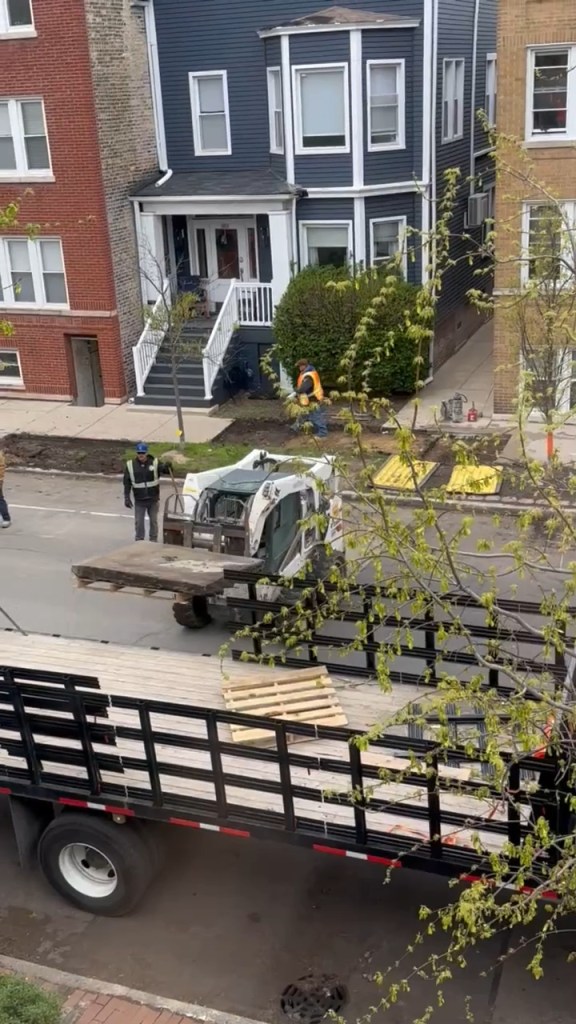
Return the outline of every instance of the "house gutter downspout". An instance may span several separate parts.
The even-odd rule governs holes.
[[[145,26],[147,43],[148,61],[155,129],[157,154],[159,169],[164,172],[168,172],[168,161],[163,107],[161,81],[158,53],[158,48],[155,17],[153,0],[131,0],[131,6],[144,8]]]
[[[471,196],[475,191],[476,185],[475,131],[476,117],[476,93],[477,71],[479,18],[481,0],[475,0],[473,36],[472,74],[471,91],[471,117],[470,140],[470,172],[469,191]]]

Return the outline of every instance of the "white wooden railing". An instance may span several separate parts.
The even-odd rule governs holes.
[[[269,284],[237,282],[238,302],[238,313],[239,323],[257,326],[271,326],[273,319],[273,309],[272,286]]]
[[[165,336],[165,330],[160,328],[163,318],[163,311],[171,302],[171,295],[169,279],[165,279],[162,284],[162,290],[153,307],[148,321],[138,341],[137,345],[132,347],[137,391],[138,396],[144,395],[145,382],[153,365],[160,347]]]
[[[272,287],[268,284],[238,282],[233,279],[206,346],[203,352],[203,365],[205,398],[208,402],[212,397],[212,389],[219,370],[223,363],[228,347],[238,325],[271,326],[273,317]]]
[[[211,400],[213,385],[235,331],[239,325],[268,326],[272,325],[274,308],[271,284],[243,283],[233,278],[203,353],[203,366],[205,398]],[[148,321],[136,346],[132,348],[138,396],[143,395],[146,381],[165,336],[165,330],[161,329],[163,307],[170,306],[171,294],[169,280],[164,280],[160,294],[153,308]]]
[[[218,372],[223,362],[225,354],[238,322],[238,304],[237,281],[232,278],[227,294],[207,343],[203,351],[203,368],[205,395],[205,400],[210,400],[212,396],[212,387]]]

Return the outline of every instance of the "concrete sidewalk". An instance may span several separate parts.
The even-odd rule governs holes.
[[[83,437],[88,439],[109,440],[176,442],[178,438],[176,415],[172,409],[154,410],[128,405],[107,405],[96,408],[85,408],[62,402],[4,398],[0,400],[0,437],[14,433],[28,433],[46,436]],[[187,442],[207,442],[212,440],[230,424],[230,420],[200,413],[186,412],[184,416]]]
[[[464,432],[475,433],[486,429],[491,423],[493,415],[493,324],[489,322],[481,327],[456,353],[441,366],[430,383],[423,388],[417,399],[412,399],[399,411],[398,418],[403,425],[412,425],[415,400],[418,405],[416,428],[427,429],[441,422],[441,403],[459,392],[466,396],[467,401],[464,405],[465,417],[473,402],[480,416],[475,424],[465,421],[457,426]]]

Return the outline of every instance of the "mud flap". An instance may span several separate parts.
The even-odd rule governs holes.
[[[10,811],[20,866],[26,870],[35,864],[37,844],[42,833],[53,818],[52,805],[48,802],[9,796]]]

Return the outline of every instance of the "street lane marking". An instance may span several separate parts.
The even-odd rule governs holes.
[[[35,506],[16,504],[10,501],[10,507],[15,509],[62,513],[67,514],[75,514],[109,518],[122,518],[133,519],[132,515],[125,513],[102,512],[89,510],[75,509],[55,507]]]

